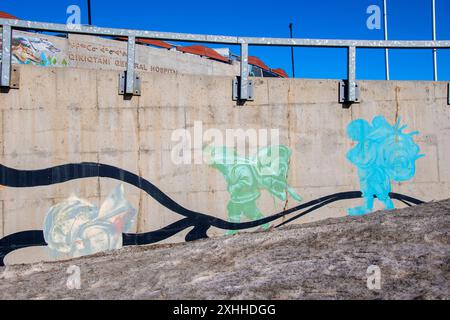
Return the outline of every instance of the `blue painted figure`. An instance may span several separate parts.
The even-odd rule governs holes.
[[[369,213],[373,210],[374,196],[383,203],[386,209],[394,209],[394,205],[389,195],[391,191],[391,181],[399,182],[411,179],[415,173],[415,161],[424,155],[419,154],[419,146],[414,142],[413,136],[419,132],[403,133],[406,125],[400,127],[400,118],[394,126],[390,125],[383,116],[376,116],[370,125],[366,120],[360,119],[352,121],[347,128],[347,135],[358,144],[348,152],[347,159],[357,166],[362,194],[364,199],[363,205],[348,209],[348,215],[361,215]]]

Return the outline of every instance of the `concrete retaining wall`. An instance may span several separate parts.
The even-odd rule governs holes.
[[[230,197],[224,177],[216,170],[205,164],[175,165],[171,159],[171,151],[178,142],[171,141],[173,130],[184,128],[193,131],[194,121],[201,121],[204,129],[216,128],[225,133],[225,129],[279,129],[280,143],[290,148],[292,152],[289,165],[288,182],[302,198],[304,202],[341,191],[360,190],[357,169],[346,159],[346,153],[356,144],[346,135],[346,127],[354,119],[372,120],[376,115],[382,115],[392,124],[400,117],[409,131],[420,131],[414,138],[425,157],[416,160],[416,175],[409,181],[391,184],[393,191],[426,201],[448,198],[450,194],[450,109],[447,103],[447,83],[383,81],[359,81],[362,102],[346,110],[338,102],[338,82],[329,80],[271,79],[255,79],[255,100],[239,107],[231,98],[232,77],[142,73],[142,96],[125,99],[117,94],[117,72],[68,68],[48,68],[21,66],[20,89],[0,94],[0,164],[22,170],[39,169],[68,163],[97,162],[113,165],[130,171],[152,182],[178,203],[190,209],[227,219],[227,204]],[[74,195],[99,205],[119,182],[103,178],[90,178],[53,185],[27,188],[0,187],[0,238],[21,231],[42,229],[45,216],[50,207]],[[172,213],[135,186],[125,185],[125,196],[139,212],[132,232],[144,232],[158,229],[180,219],[179,215]],[[296,221],[297,223],[347,215],[346,209],[361,203],[360,199],[335,202]],[[285,202],[276,200],[263,190],[257,205],[265,216],[299,204],[291,198]],[[43,259],[47,254],[43,248],[27,248],[8,254],[6,263],[14,263]],[[187,231],[167,240],[169,242],[182,241]],[[223,230],[213,228],[207,233],[211,236],[223,235]],[[396,201],[396,207],[405,206]]]

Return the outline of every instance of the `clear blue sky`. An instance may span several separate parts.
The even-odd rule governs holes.
[[[369,5],[378,5],[382,8],[382,0],[274,0],[268,1],[260,0],[226,1],[203,0],[199,1],[175,0],[170,1],[130,0],[122,1],[92,0],[93,24],[100,26],[178,32],[252,36],[289,37],[289,21],[294,22],[294,36],[300,38],[373,39],[383,39],[383,30],[370,30],[365,26],[368,15],[365,11]],[[410,40],[431,39],[431,0],[388,0],[389,32],[389,39]],[[346,78],[346,49],[337,49],[295,48],[296,76],[310,78]],[[41,21],[63,23],[67,20],[66,8],[72,4],[78,5],[86,12],[86,0],[37,1],[33,0],[0,0],[0,9],[23,19]],[[390,50],[391,79],[432,79],[432,50]],[[358,49],[357,79],[384,79],[384,55],[383,50]],[[291,63],[290,48],[250,47],[250,54],[261,57],[271,68],[281,67],[291,74]],[[450,0],[436,0],[437,8],[437,40],[450,40]],[[450,50],[438,50],[439,80],[450,80]],[[87,23],[87,14],[82,15],[82,23]],[[231,48],[235,53],[239,52],[238,48]]]

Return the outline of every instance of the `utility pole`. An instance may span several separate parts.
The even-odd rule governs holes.
[[[87,0],[87,4],[88,18],[88,25],[92,25],[91,10],[91,0]]]
[[[436,9],[435,0],[432,0],[432,33],[433,41],[436,41]],[[437,58],[437,52],[436,48],[433,48],[433,71],[434,81],[438,81],[438,77]]]
[[[292,69],[292,77],[295,78],[295,69],[294,52],[294,46],[291,46],[291,51]],[[290,33],[290,37],[292,40],[293,36],[293,24],[292,21],[289,25]]]
[[[384,0],[384,40],[388,41],[388,28],[387,9],[387,0]],[[386,80],[390,80],[390,76],[389,57],[389,53],[388,48],[385,48],[385,64]]]

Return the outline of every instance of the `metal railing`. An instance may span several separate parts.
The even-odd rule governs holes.
[[[348,63],[346,93],[345,102],[357,102],[356,89],[356,48],[373,48],[420,49],[450,49],[450,41],[446,40],[416,41],[378,40],[353,40],[319,39],[273,38],[242,37],[230,36],[175,33],[152,31],[106,28],[91,26],[57,24],[18,20],[0,19],[0,24],[3,28],[3,43],[0,86],[5,87],[10,87],[11,73],[11,46],[12,30],[33,30],[102,36],[123,37],[128,38],[127,47],[128,57],[125,84],[125,94],[136,94],[134,64],[135,56],[136,38],[205,43],[240,45],[241,56],[240,71],[240,76],[238,80],[238,100],[251,100],[253,97],[249,90],[248,67],[248,46],[278,46],[301,47],[324,47],[347,48],[347,57]]]

